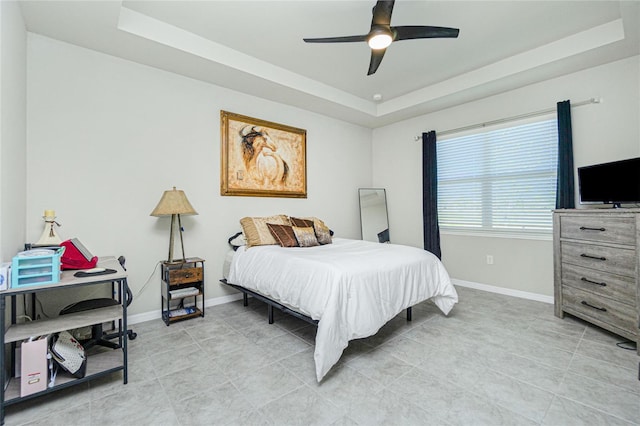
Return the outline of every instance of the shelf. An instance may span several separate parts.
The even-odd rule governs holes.
[[[202,296],[202,292],[200,291],[199,291],[196,293],[185,295],[169,295],[169,300],[177,300],[192,297],[197,297]]]
[[[204,305],[205,291],[204,260],[196,257],[192,257],[183,262],[172,263],[164,262],[162,264],[161,274],[162,318],[167,326],[174,322],[188,319],[196,317],[204,317],[205,306]],[[193,300],[193,304],[196,309],[193,313],[171,317],[169,316],[171,312],[177,310],[178,306],[183,307],[185,298],[189,301]],[[171,291],[175,291],[181,289],[198,289],[197,293],[186,295],[171,295]]]
[[[163,312],[163,316],[166,322],[167,318],[169,322],[173,322],[177,321],[196,317],[203,316],[203,315],[202,311],[198,308],[196,308],[196,311],[190,314],[181,315],[172,317],[169,317],[167,312]]]
[[[87,362],[87,368],[85,377],[79,379],[66,372],[59,368],[56,379],[55,386],[44,391],[32,394],[24,397],[20,397],[20,378],[11,378],[5,393],[5,405],[9,405],[29,398],[35,397],[52,392],[60,388],[66,387],[104,375],[124,369],[122,350],[112,350],[88,355]]]
[[[164,261],[163,263],[167,266],[177,266],[191,263],[195,263],[204,262],[204,259],[202,259],[198,257],[189,257],[184,260],[184,261],[181,259],[177,259],[171,262]]]
[[[60,275],[60,281],[54,284],[33,284],[8,289],[0,293],[0,298],[2,309],[0,313],[0,351],[0,362],[3,366],[0,370],[0,385],[5,385],[5,390],[0,397],[0,424],[4,424],[5,406],[27,400],[36,400],[40,397],[62,389],[85,383],[91,380],[121,371],[123,384],[128,383],[127,351],[127,335],[119,337],[120,349],[110,350],[96,346],[87,351],[87,370],[84,378],[76,378],[63,370],[58,371],[55,386],[23,397],[20,396],[21,380],[13,377],[16,361],[16,350],[21,342],[33,336],[46,336],[57,332],[116,321],[118,333],[126,333],[126,304],[129,292],[127,281],[127,274],[120,262],[113,256],[99,258],[97,267],[116,270],[114,273],[96,276],[76,277],[74,270],[63,271]],[[15,297],[19,295],[27,296],[45,292],[103,284],[110,283],[117,291],[122,302],[114,301],[115,305],[17,324],[8,324],[8,318],[11,323],[16,323],[16,304]],[[29,269],[25,268],[23,274],[36,275],[36,272],[44,272],[35,268]],[[12,298],[11,304],[7,304],[7,298]]]
[[[46,335],[58,332],[117,320],[121,319],[123,314],[122,305],[117,305],[64,315],[49,319],[45,319],[13,325],[6,331],[5,336],[4,343],[16,342],[27,339],[32,336],[37,336]]]

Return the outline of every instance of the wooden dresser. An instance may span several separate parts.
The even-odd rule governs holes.
[[[554,289],[555,315],[561,318],[568,313],[638,343],[640,339],[640,298],[639,275],[640,209],[633,209],[571,209],[554,211]]]

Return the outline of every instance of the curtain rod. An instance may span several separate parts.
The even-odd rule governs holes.
[[[448,130],[436,132],[436,136],[441,136],[484,127],[518,120],[547,114],[556,112],[557,108],[550,108],[546,109],[518,115],[481,123],[470,125]],[[593,104],[597,104],[602,102],[602,98],[591,98],[582,102],[571,103],[571,107],[575,107]],[[421,135],[413,137],[415,141],[419,141],[423,138]]]

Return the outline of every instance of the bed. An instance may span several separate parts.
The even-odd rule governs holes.
[[[240,246],[229,258],[228,272],[222,282],[244,292],[245,299],[248,293],[269,303],[271,323],[273,305],[318,325],[314,357],[318,383],[338,360],[350,340],[374,335],[380,328],[404,309],[408,309],[408,320],[412,306],[430,298],[446,316],[458,300],[458,296],[443,265],[433,254],[418,248],[392,244],[384,244],[333,237],[332,243],[313,247],[282,247],[278,245],[265,245],[253,247]]]

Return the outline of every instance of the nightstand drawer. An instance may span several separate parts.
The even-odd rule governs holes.
[[[635,267],[636,261],[635,257],[636,251],[633,249],[625,249],[589,244],[584,244],[565,242],[561,242],[561,250],[562,262],[602,271],[631,277],[635,277]]]
[[[627,277],[611,274],[597,270],[582,267],[565,263],[562,263],[562,284],[583,290],[589,291],[598,295],[610,298],[635,307],[636,288],[635,281],[632,277]]]
[[[634,218],[628,217],[601,217],[603,216],[591,217],[564,216],[560,218],[560,238],[574,239],[599,242],[635,245],[635,222]]]
[[[637,330],[636,320],[636,312],[635,307],[623,304],[601,296],[567,286],[562,288],[563,306],[569,312],[574,311],[578,314],[582,314],[606,323],[623,330]]]
[[[203,277],[203,269],[198,267],[193,268],[185,268],[179,269],[169,270],[169,285],[176,285],[202,281]]]

